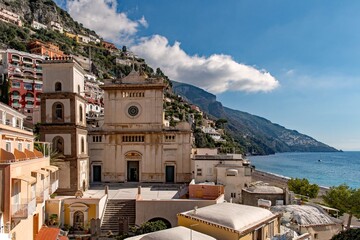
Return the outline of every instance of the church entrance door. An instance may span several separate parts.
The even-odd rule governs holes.
[[[93,181],[96,182],[101,182],[101,166],[97,165],[94,165],[93,168]]]
[[[128,161],[127,164],[127,181],[130,182],[139,182],[139,161]]]
[[[166,182],[171,183],[173,183],[175,180],[175,166],[166,166]]]

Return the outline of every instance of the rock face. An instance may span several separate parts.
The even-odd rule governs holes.
[[[275,124],[264,118],[249,114],[249,113],[231,109],[223,106],[220,102],[216,101],[216,96],[192,85],[175,82],[173,81],[173,91],[187,99],[192,103],[197,105],[208,114],[216,118],[223,118],[228,120],[227,129],[235,140],[245,147],[247,152],[251,154],[272,154],[276,152],[294,152],[292,151],[304,152],[337,151],[336,149],[318,141],[306,135],[300,133],[295,130],[289,130],[282,126]]]
[[[56,5],[56,3],[51,0],[0,0],[0,6],[4,6],[6,9],[11,11],[19,15],[23,21],[30,25],[33,20],[46,25],[49,25],[51,21],[59,22],[63,27],[63,28],[71,31],[75,33],[84,33],[82,34],[90,33],[97,36],[95,32],[91,30],[85,28],[80,24],[72,19],[70,15],[65,11]]]

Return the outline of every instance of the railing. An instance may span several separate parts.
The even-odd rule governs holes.
[[[19,95],[12,95],[12,97],[11,95],[12,99],[16,99],[19,100],[21,96]]]
[[[28,59],[24,58],[26,59],[23,58],[23,63],[27,63],[32,64],[33,63],[32,60]]]
[[[47,188],[43,190],[36,190],[36,201],[37,203],[41,203],[49,199],[49,188]]]
[[[58,184],[59,182],[60,181],[56,180],[51,183],[50,192],[49,193],[51,194],[55,192],[58,188]]]
[[[28,90],[32,90],[33,87],[31,86],[24,85],[24,89]]]
[[[12,106],[15,107],[20,107],[20,104],[18,103],[12,103]]]
[[[35,198],[29,201],[26,199],[22,199],[22,204],[12,204],[12,218],[26,218],[33,213],[36,209],[36,200]]]
[[[26,103],[25,108],[29,108],[30,109],[34,107],[34,105],[27,104]]]
[[[34,101],[34,97],[32,97],[26,96],[25,99],[25,101]]]

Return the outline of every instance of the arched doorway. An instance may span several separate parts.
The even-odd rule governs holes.
[[[159,217],[155,217],[157,218],[153,218],[148,221],[149,222],[161,221],[165,224],[167,228],[171,228],[172,226],[171,224],[167,219]]]

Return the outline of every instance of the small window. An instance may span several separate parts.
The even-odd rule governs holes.
[[[18,150],[21,151],[22,151],[22,143],[18,143]]]
[[[318,239],[318,234],[316,232],[314,235],[315,240],[316,239]]]
[[[85,151],[85,146],[84,139],[82,136],[81,141],[81,153],[84,153]]]
[[[80,122],[83,122],[83,109],[81,105],[79,107],[79,118]]]
[[[55,85],[55,91],[57,92],[58,91],[62,91],[62,84],[60,82],[56,82]]]
[[[78,85],[78,94],[82,93],[81,92],[80,89],[80,85]]]
[[[11,142],[6,142],[6,151],[11,152]]]
[[[202,176],[202,170],[203,169],[199,168],[197,170],[197,176]]]
[[[231,198],[236,198],[236,193],[231,193]]]
[[[63,121],[64,118],[63,113],[63,105],[60,103],[55,103],[53,106],[53,114],[54,120],[59,121]]]

